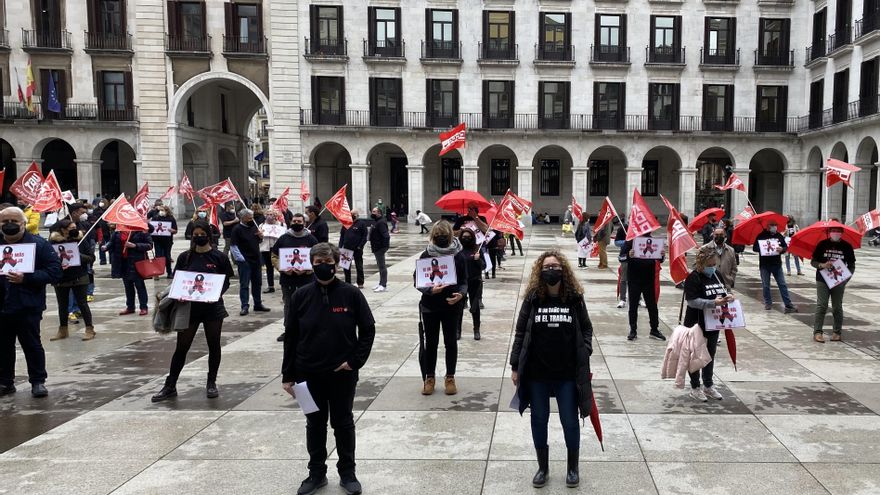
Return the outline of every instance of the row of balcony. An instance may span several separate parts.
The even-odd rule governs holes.
[[[50,112],[38,103],[33,104],[34,110],[30,111],[18,101],[5,101],[0,109],[0,120],[35,120],[39,121],[48,120],[83,121],[122,122],[131,122],[138,121],[139,117],[138,106],[115,109],[106,108],[102,105],[81,103],[69,103],[62,105],[61,112]]]
[[[843,26],[839,28],[825,39],[820,40],[805,49],[805,59],[807,65],[839,52],[842,53],[851,48],[853,43],[858,41],[865,40],[869,37],[880,37],[880,11],[876,11],[854,22],[854,26]]]

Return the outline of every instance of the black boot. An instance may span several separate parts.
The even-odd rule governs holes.
[[[162,389],[156,394],[152,396],[151,401],[155,403],[160,402],[167,399],[175,397],[178,395],[175,386],[164,385]]]
[[[579,486],[579,468],[578,464],[579,460],[579,450],[575,449],[576,450],[569,449],[567,459],[567,470],[565,483],[567,487],[571,488]]]
[[[297,495],[312,495],[318,491],[321,488],[327,485],[328,481],[326,475],[310,475],[301,484],[297,492]]]
[[[474,340],[478,340],[477,341],[481,340],[481,337],[480,330],[479,326],[475,326],[474,329]]]
[[[539,464],[538,470],[534,476],[532,481],[533,487],[540,488],[546,484],[549,471],[549,447],[543,448],[536,448],[537,459]]]

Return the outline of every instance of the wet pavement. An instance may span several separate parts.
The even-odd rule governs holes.
[[[615,308],[616,271],[596,269],[596,259],[577,274],[584,284],[595,332],[593,359],[594,387],[605,436],[605,451],[601,451],[588,421],[582,430],[580,493],[791,493],[880,494],[880,332],[872,322],[880,307],[880,292],[873,277],[880,266],[879,249],[858,250],[858,271],[846,291],[844,343],[812,343],[814,273],[787,278],[799,313],[785,316],[779,301],[771,312],[762,308],[756,256],[744,256],[736,288],[743,300],[748,328],[737,331],[738,369],[734,370],[722,339],[714,373],[724,400],[698,404],[659,375],[665,344],[647,339],[647,313],[640,309],[640,339],[627,342],[626,310]],[[231,316],[224,323],[219,399],[206,400],[207,347],[201,334],[197,337],[180,380],[178,399],[153,405],[148,398],[162,386],[176,339],[152,333],[148,317],[116,316],[125,303],[120,281],[109,279],[109,266],[98,267],[95,312],[97,339],[83,343],[76,334],[64,341],[48,342],[58,325],[53,296],[41,329],[47,354],[49,398],[32,399],[26,381],[23,356],[18,353],[19,393],[0,399],[0,494],[192,494],[293,493],[306,473],[305,421],[295,402],[281,390],[279,372],[282,348],[274,339],[282,332],[280,292],[263,295],[272,312],[238,317],[237,281],[225,298]],[[425,243],[416,226],[408,226],[391,238],[389,292],[376,294],[368,290],[378,282],[372,255],[365,253],[368,277],[365,291],[378,325],[372,356],[362,371],[354,407],[358,433],[358,473],[367,493],[499,494],[532,492],[530,481],[535,465],[528,419],[507,408],[513,391],[507,363],[518,302],[531,261],[544,249],[560,246],[573,257],[576,243],[549,226],[536,227],[523,244],[527,257],[508,256],[497,278],[485,281],[482,341],[474,341],[466,314],[457,375],[459,395],[422,397],[417,359],[418,292],[411,287],[414,260]],[[573,493],[563,484],[565,448],[556,416],[550,422],[551,482],[539,493]],[[681,296],[664,270],[660,306],[662,329],[668,336],[677,321]],[[342,493],[337,484],[331,444],[330,485],[321,493]],[[146,282],[151,295],[168,284],[165,279]]]

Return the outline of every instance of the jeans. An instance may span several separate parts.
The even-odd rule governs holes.
[[[548,426],[550,415],[550,398],[551,394],[555,395],[559,412],[560,421],[562,425],[566,447],[570,450],[578,450],[580,446],[580,429],[578,409],[578,395],[576,381],[572,380],[525,380],[531,408],[531,427],[533,442],[536,449],[548,448]]]
[[[760,267],[760,272],[762,284],[762,292],[765,305],[772,305],[772,297],[770,289],[770,280],[771,274],[776,281],[783,301],[786,308],[792,307],[792,303],[790,297],[781,264],[777,265]]]
[[[713,386],[713,376],[716,351],[720,335],[720,331],[716,331],[708,332],[704,330],[703,335],[707,340],[707,349],[712,359],[707,365],[700,370],[689,374],[692,388],[699,388],[700,384],[700,377],[702,376],[703,385],[708,388]]]
[[[172,245],[170,242],[163,240],[154,241],[155,255],[157,257],[164,257],[165,259],[166,272],[169,278],[172,274],[172,255],[171,253]]]
[[[271,261],[271,254],[270,250],[265,252],[261,252],[262,263],[266,270],[267,283],[269,288],[274,288],[274,267]]]
[[[203,321],[191,321],[188,329],[177,332],[177,345],[171,361],[170,372],[165,381],[166,386],[175,387],[180,374],[186,362],[186,356],[195,338],[199,325],[203,323],[209,351],[207,383],[212,383],[216,381],[221,359],[221,332],[223,320]]]
[[[239,270],[240,288],[240,296],[241,308],[245,309],[249,308],[249,300],[252,293],[255,308],[262,307],[261,294],[261,284],[262,278],[260,262],[244,261],[242,262],[236,261]]]
[[[785,258],[786,266],[786,271],[789,275],[791,272],[791,258],[793,257],[795,262],[796,270],[798,274],[802,273],[801,268],[800,257],[791,255],[792,254],[786,254]]]
[[[67,313],[75,313],[80,311],[79,307],[77,303],[77,299],[74,293],[73,288],[69,288],[68,293]],[[64,306],[59,306],[59,312],[62,307]],[[58,301],[60,302],[61,300],[59,297]],[[56,292],[57,295],[57,289]]]
[[[100,265],[106,265],[107,259],[107,255],[106,251],[102,250],[99,245],[98,253],[99,255],[99,261]]]
[[[650,329],[652,332],[659,330],[659,318],[657,302],[657,298],[655,290],[655,275],[653,271],[643,273],[639,273],[636,277],[632,272],[628,273],[628,293],[629,305],[628,310],[629,324],[631,331],[636,331],[637,327],[639,303],[640,298],[644,300],[649,314]]]
[[[627,261],[621,261],[618,271],[618,276],[619,280],[618,285],[618,300],[626,302],[627,300],[628,286],[627,265]]]
[[[441,329],[442,330],[445,352],[446,376],[455,376],[458,350],[457,345],[457,333],[461,311],[458,306],[452,307],[441,312],[424,312],[422,316],[424,331],[424,345],[420,347],[419,358],[423,377],[434,377],[436,373],[436,367]]]
[[[824,280],[819,280],[817,283],[817,299],[814,322],[814,334],[819,334],[823,332],[824,321],[828,308],[829,297],[832,305],[833,327],[833,333],[840,334],[842,330],[843,320],[843,311],[842,304],[846,283],[839,285],[830,290]]]
[[[24,354],[27,365],[29,380],[30,384],[44,383],[47,378],[45,352],[40,339],[40,329],[41,313],[37,312],[33,314],[24,314],[20,313],[0,315],[0,319],[4,322],[3,328],[0,332],[0,386],[14,386],[16,353],[15,342],[17,338]]]
[[[126,296],[126,309],[133,311],[135,307],[135,293],[137,293],[138,300],[140,309],[144,310],[148,310],[148,294],[144,280],[139,277],[133,279],[123,278],[123,282]]]
[[[77,306],[77,310],[80,311],[87,327],[93,325],[92,316],[87,300],[87,286],[85,285],[71,287],[56,287],[55,292],[58,303],[59,325],[63,327],[68,326],[68,322],[69,314],[74,311],[69,310],[70,303],[76,300]]]
[[[353,249],[353,264],[355,265],[356,275],[356,284],[361,287],[364,283],[363,254],[363,249]],[[349,284],[351,283],[351,269],[344,271],[345,282]],[[384,254],[383,256],[383,262],[384,260]]]
[[[380,277],[379,285],[383,287],[387,287],[387,277],[388,273],[387,269],[385,256],[389,248],[386,247],[374,252],[374,254],[378,268]]]
[[[337,470],[342,478],[355,473],[355,455],[356,437],[352,411],[358,376],[357,371],[340,371],[304,376],[310,393],[319,409],[317,412],[306,415],[306,439],[309,456],[308,469],[311,476],[323,477],[327,471],[326,460],[328,455],[327,448],[327,424],[328,416],[336,441],[336,451],[338,455]]]

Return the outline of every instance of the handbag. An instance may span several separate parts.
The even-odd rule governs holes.
[[[158,277],[165,273],[166,259],[165,257],[157,257],[149,258],[149,254],[146,259],[135,262],[135,269],[141,278],[148,279]]]

